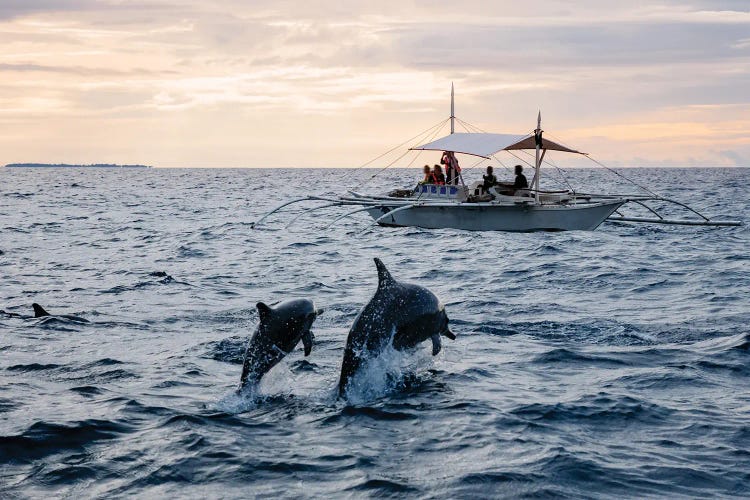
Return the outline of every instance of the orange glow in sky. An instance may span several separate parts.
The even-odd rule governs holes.
[[[357,166],[448,116],[450,84],[455,81],[457,115],[484,130],[523,134],[534,128],[537,111],[541,108],[545,129],[564,142],[618,166],[750,166],[750,5],[735,0],[635,2],[541,0],[532,7],[516,1],[407,1],[351,2],[147,0],[51,0],[43,2],[2,2],[0,8],[0,162],[139,163],[168,167],[252,167]]]

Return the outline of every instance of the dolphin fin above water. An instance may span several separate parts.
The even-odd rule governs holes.
[[[256,305],[257,310],[259,315],[259,318],[261,322],[265,320],[268,316],[272,314],[272,310],[270,306],[269,306],[263,302],[258,302]]]
[[[40,305],[36,303],[33,303],[32,306],[34,313],[34,318],[41,318],[46,317],[62,319],[78,323],[89,323],[89,320],[84,318],[72,315],[64,315],[52,314],[48,312]]]
[[[396,281],[392,276],[386,267],[383,263],[379,258],[373,258],[376,265],[378,276],[378,288],[385,287],[383,286],[394,284]]]
[[[50,314],[40,305],[36,303],[33,303],[32,306],[34,313],[34,317],[37,318],[41,317],[50,316]]]

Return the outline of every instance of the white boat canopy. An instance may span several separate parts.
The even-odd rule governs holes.
[[[454,133],[437,140],[409,149],[414,150],[424,150],[447,151],[472,155],[485,158],[489,158],[493,154],[505,150],[535,149],[535,135],[520,136],[508,134],[478,133]],[[574,150],[543,137],[541,149],[560,151],[571,153],[586,154],[579,151]]]

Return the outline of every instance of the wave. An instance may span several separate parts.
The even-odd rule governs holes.
[[[103,291],[101,293],[118,295],[123,293],[145,289],[162,285],[172,285],[193,286],[189,283],[184,281],[177,280],[170,275],[163,271],[156,271],[148,274],[148,278],[159,278],[143,281],[139,281],[132,285],[119,285]]]
[[[41,421],[33,424],[20,434],[0,436],[0,463],[9,464],[16,462],[23,463],[29,463],[52,454],[75,451],[84,452],[86,447],[102,440],[112,440],[131,431],[130,427],[124,424],[107,420],[90,419],[76,422],[66,425]]]
[[[573,363],[577,366],[582,366],[591,365],[601,367],[616,368],[630,366],[629,361],[610,356],[586,354],[563,348],[557,348],[541,354],[533,358],[532,363],[545,365],[552,364],[556,364]]]
[[[513,409],[511,413],[528,421],[548,423],[568,423],[576,425],[583,423],[596,423],[604,427],[613,429],[627,422],[635,421],[643,423],[659,423],[667,420],[674,411],[666,407],[629,396],[617,396],[604,393],[585,396],[576,401],[570,402],[548,403],[533,403]]]

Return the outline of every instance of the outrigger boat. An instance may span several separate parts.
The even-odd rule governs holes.
[[[541,112],[537,118],[537,127],[531,134],[523,135],[495,134],[469,130],[470,125],[455,117],[453,85],[451,91],[451,116],[426,132],[434,137],[449,119],[450,135],[411,147],[408,151],[434,151],[472,156],[482,161],[495,158],[497,153],[506,152],[521,160],[514,152],[534,151],[533,178],[528,189],[508,190],[492,186],[485,192],[481,181],[466,185],[462,175],[458,174],[456,183],[447,185],[421,184],[410,190],[396,190],[380,195],[367,195],[352,191],[340,196],[309,196],[284,203],[266,214],[252,226],[257,226],[272,214],[290,205],[306,202],[324,203],[308,209],[301,214],[330,207],[351,206],[359,207],[332,220],[328,226],[343,218],[366,211],[380,226],[415,227],[434,229],[448,228],[479,231],[539,231],[594,230],[605,221],[710,226],[741,226],[743,222],[736,220],[714,220],[681,202],[659,196],[646,188],[625,178],[649,194],[645,195],[616,195],[579,193],[572,189],[553,191],[539,189],[542,169],[548,150],[584,156],[622,177],[587,154],[546,138],[541,127]],[[676,219],[663,217],[650,202],[662,202],[680,207],[695,215],[690,219]],[[639,205],[650,213],[650,217],[625,216],[620,210],[626,204]],[[464,133],[454,132],[457,119],[468,130]]]

